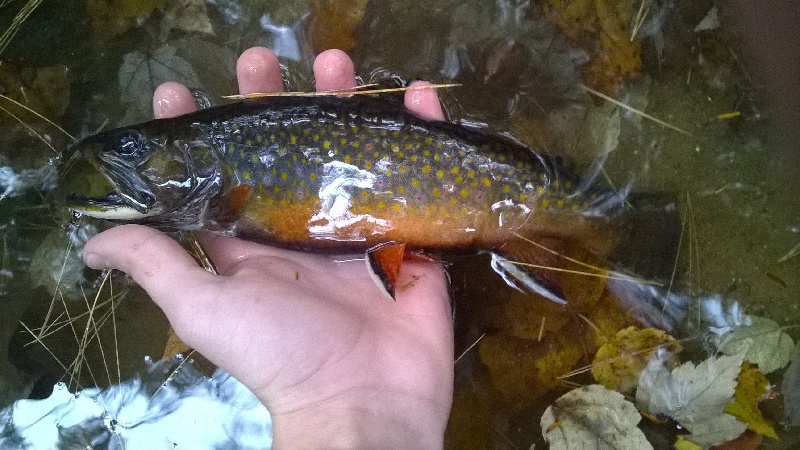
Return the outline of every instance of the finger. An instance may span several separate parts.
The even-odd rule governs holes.
[[[269,49],[262,47],[253,47],[243,52],[237,61],[236,71],[240,94],[278,92],[283,90],[283,81],[279,61],[276,55]]]
[[[198,266],[192,257],[176,242],[164,234],[151,228],[139,225],[121,225],[103,232],[92,238],[86,244],[83,251],[84,260],[88,266],[98,269],[112,268],[121,270],[129,275],[146,290],[153,300],[158,304],[173,323],[192,311],[191,305],[196,305],[198,299],[209,297],[212,292],[209,288],[215,283],[215,277]]]
[[[196,111],[195,103],[189,90],[181,84],[176,82],[165,82],[156,88],[153,98],[153,108],[155,118],[171,118]]]
[[[355,71],[353,63],[349,56],[343,51],[335,49],[331,49],[320,53],[315,59],[313,67],[317,91],[323,91],[347,89],[356,87]]]
[[[431,120],[446,120],[436,90],[432,89],[415,89],[406,91],[404,101],[405,107],[419,116],[424,119]],[[420,87],[429,86],[432,84],[424,81],[416,81],[411,83],[410,87]]]

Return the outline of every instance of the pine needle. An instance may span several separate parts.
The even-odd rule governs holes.
[[[636,109],[630,106],[604,94],[589,87],[584,85],[580,85],[581,89],[586,91],[601,98],[614,104],[631,112],[654,122],[665,127],[673,130],[688,136],[694,136],[689,132],[684,130],[676,126],[670,124],[662,120]]]
[[[240,95],[232,95],[222,96],[226,99],[243,100],[270,97],[306,97],[329,96],[371,95],[386,93],[403,92],[411,90],[438,89],[448,88],[461,86],[461,84],[440,84],[421,86],[393,88],[370,89],[375,86],[375,83],[370,85],[358,86],[354,88],[315,92],[294,91],[288,92],[260,93],[255,93]]]

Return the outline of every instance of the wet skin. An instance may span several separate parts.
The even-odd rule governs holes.
[[[350,448],[441,448],[452,396],[453,372],[452,333],[446,279],[438,264],[411,262],[402,265],[396,303],[388,302],[369,276],[362,261],[341,261],[330,257],[288,251],[215,235],[201,235],[201,240],[221,275],[204,272],[179,245],[157,230],[137,225],[124,225],[105,231],[88,242],[83,252],[87,264],[96,268],[117,268],[132,276],[164,311],[180,338],[248,386],[268,408],[273,416],[275,448],[345,447]],[[283,89],[277,59],[268,49],[254,48],[243,53],[236,66],[241,93],[277,91]],[[340,89],[356,85],[352,63],[343,52],[329,51],[319,55],[313,66],[318,90]],[[155,117],[173,117],[195,110],[190,94],[182,85],[168,83],[158,88],[153,99]],[[444,118],[434,90],[417,90],[406,93],[405,106],[426,119]]]

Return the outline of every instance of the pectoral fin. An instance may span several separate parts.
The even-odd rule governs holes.
[[[405,243],[387,243],[373,248],[367,251],[365,259],[368,271],[378,287],[391,299],[395,301],[395,292],[398,276],[405,252]]]
[[[564,262],[556,255],[521,239],[515,239],[505,244],[492,254],[491,266],[495,272],[499,274],[508,285],[522,292],[532,292],[561,305],[567,304],[563,291],[559,274],[557,270]],[[560,243],[556,240],[544,240],[541,244],[547,248],[558,247]]]

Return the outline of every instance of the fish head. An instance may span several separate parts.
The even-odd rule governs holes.
[[[209,201],[219,192],[222,178],[218,157],[210,144],[190,127],[174,127],[166,132],[159,129],[166,128],[156,120],[149,123],[102,132],[84,139],[69,149],[63,161],[63,171],[67,179],[72,178],[70,185],[76,186],[75,178],[83,176],[77,165],[101,173],[106,182],[106,193],[95,196],[82,192],[69,195],[67,204],[72,210],[85,215],[120,223],[142,223],[171,228],[191,229],[200,218]]]

